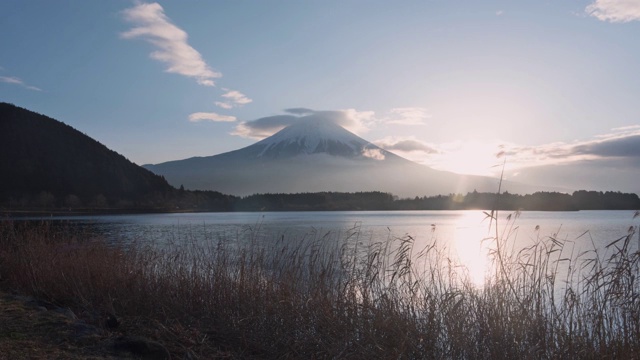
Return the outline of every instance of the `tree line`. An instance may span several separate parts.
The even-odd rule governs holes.
[[[236,199],[234,203],[234,209],[241,211],[281,211],[332,210],[466,210],[475,209],[559,211],[594,210],[633,210],[640,209],[640,199],[636,193],[609,192],[580,190],[569,194],[557,192],[539,192],[525,195],[513,194],[506,192],[498,194],[489,192],[481,193],[476,191],[465,194],[456,194],[416,197],[412,199],[405,198],[401,199],[389,193],[375,192],[340,193],[331,192],[289,194],[259,194]]]
[[[571,194],[556,192],[536,192],[532,194],[521,195],[505,192],[500,194],[472,192],[465,195],[457,194],[452,194],[444,196],[418,197],[411,199],[403,199],[395,201],[398,209],[413,210],[441,210],[445,209],[452,210],[480,209],[487,210],[493,209],[504,210],[561,211],[592,210],[633,210],[640,209],[640,199],[636,193],[608,192],[579,190]]]
[[[110,210],[115,211],[160,211],[164,212],[187,211],[319,211],[358,210],[462,210],[477,209],[559,211],[592,210],[640,210],[640,199],[637,194],[632,193],[592,191],[580,190],[570,194],[555,192],[537,192],[532,194],[522,195],[505,192],[500,194],[473,192],[465,194],[455,194],[409,198],[399,198],[389,193],[381,192],[360,192],[350,193],[336,192],[257,194],[241,197],[228,195],[213,191],[192,191],[173,188],[167,191],[161,191],[134,198],[110,198],[100,194],[88,197],[82,197],[72,194],[57,196],[48,192],[0,199],[0,208],[6,212],[17,211],[64,211],[89,212]]]

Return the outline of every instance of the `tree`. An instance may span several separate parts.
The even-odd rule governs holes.
[[[65,206],[71,208],[77,208],[81,207],[82,203],[82,202],[79,197],[73,194],[70,194],[65,197],[64,202]]]
[[[38,206],[44,208],[50,208],[55,206],[55,196],[52,194],[48,192],[42,191],[38,196],[36,201],[37,205]]]

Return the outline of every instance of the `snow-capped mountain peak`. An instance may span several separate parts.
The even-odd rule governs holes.
[[[259,148],[258,157],[277,158],[288,157],[306,154],[313,154],[324,153],[336,156],[352,157],[361,156],[367,150],[383,150],[332,122],[320,119],[304,119],[281,130],[277,133],[251,146]]]
[[[299,119],[296,123],[263,140],[244,148],[208,157],[197,157],[154,165],[146,165],[147,169],[164,176],[175,187],[182,185],[189,189],[212,190],[243,196],[255,193],[285,193],[331,191],[382,191],[404,196],[416,196],[466,192],[471,191],[495,191],[496,179],[473,176],[467,176],[435,170],[407,160],[372,144],[332,122],[321,119]]]

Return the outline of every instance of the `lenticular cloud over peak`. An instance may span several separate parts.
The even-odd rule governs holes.
[[[327,122],[335,124],[355,133],[362,133],[368,129],[368,125],[373,119],[374,112],[370,111],[358,111],[354,109],[338,110],[325,110],[321,111],[304,108],[290,108],[284,110],[285,114],[264,117],[253,120],[240,123],[232,134],[248,138],[258,139],[262,139],[272,135],[286,127],[301,121],[310,121]]]

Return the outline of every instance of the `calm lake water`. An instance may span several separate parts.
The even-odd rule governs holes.
[[[390,238],[409,235],[415,239],[418,246],[434,239],[446,244],[472,244],[490,235],[495,235],[495,227],[489,233],[490,221],[482,211],[348,211],[326,212],[264,212],[152,214],[76,216],[47,218],[19,218],[15,220],[45,219],[68,222],[96,229],[108,238],[128,240],[132,239],[154,241],[177,240],[187,237],[194,239],[206,239],[242,240],[248,236],[265,241],[284,238],[291,241],[331,234],[335,236],[357,236],[363,241],[385,241]],[[599,248],[627,234],[629,227],[640,225],[640,218],[633,219],[633,211],[521,212],[518,217],[514,212],[503,211],[498,214],[500,234],[507,225],[514,229],[513,241],[522,244],[534,241],[538,237],[553,236],[560,240],[572,241],[589,245],[593,241]]]
[[[487,265],[487,253],[490,241],[482,241],[489,236],[495,236],[495,227],[490,228],[490,221],[482,211],[343,211],[337,212],[195,213],[57,217],[53,219],[92,229],[109,239],[147,241],[156,243],[188,241],[244,241],[251,240],[267,244],[280,240],[293,243],[310,239],[325,239],[338,242],[353,238],[360,242],[381,242],[409,235],[414,239],[416,252],[435,240],[457,256],[469,268],[470,273],[482,276]],[[537,239],[552,237],[566,242],[566,256],[577,255],[581,250],[596,248],[604,250],[606,245],[628,234],[628,228],[640,226],[640,219],[633,219],[633,211],[526,212],[517,215],[513,212],[503,211],[498,214],[499,235],[511,231],[508,243],[517,249],[534,244]],[[637,235],[632,242],[633,251],[637,249],[638,240]],[[22,220],[33,220],[37,218],[28,218]]]

